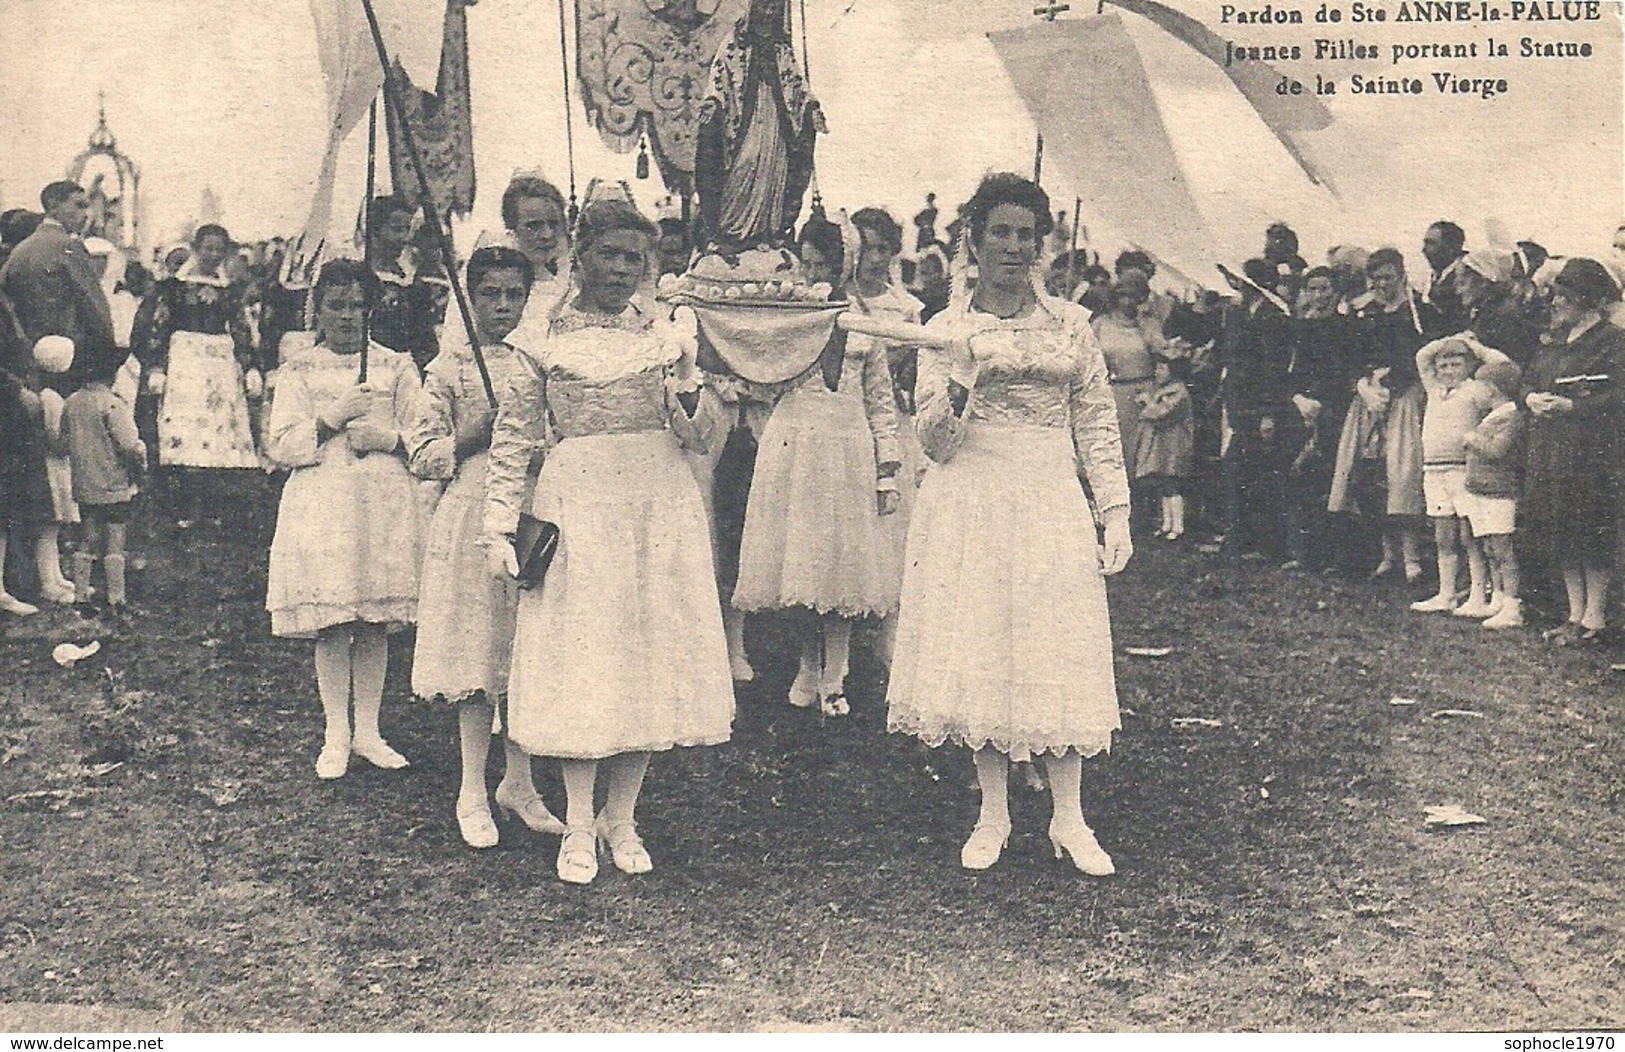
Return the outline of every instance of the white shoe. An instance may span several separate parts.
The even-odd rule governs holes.
[[[497,846],[500,837],[488,805],[484,799],[477,799],[466,804],[459,803],[456,812],[457,821],[462,838],[469,847],[476,849],[485,849]]]
[[[565,831],[565,825],[547,807],[533,786],[510,785],[505,779],[495,790],[495,802],[511,817],[517,817],[533,832],[551,835],[562,835]]]
[[[333,780],[343,777],[347,772],[351,749],[347,742],[329,742],[324,745],[316,761],[315,768],[318,778],[325,780]]]
[[[1101,877],[1114,875],[1115,868],[1110,856],[1102,849],[1092,830],[1085,824],[1067,827],[1052,821],[1049,832],[1051,843],[1057,860],[1069,855],[1074,866],[1087,875]]]
[[[409,765],[407,759],[391,747],[381,737],[370,739],[357,738],[354,742],[351,751],[367,760],[376,767],[387,770],[403,769]]]
[[[557,873],[561,881],[581,885],[590,884],[597,875],[598,867],[596,855],[597,837],[594,825],[578,827],[568,827],[561,844],[556,866]]]
[[[1003,825],[979,822],[962,848],[961,863],[964,869],[975,871],[987,870],[998,861],[1008,841],[1011,829],[1007,820]]]
[[[730,664],[731,678],[734,683],[749,683],[755,681],[756,673],[753,667],[744,655],[730,656]]]
[[[1442,613],[1453,612],[1456,608],[1455,596],[1448,594],[1440,594],[1427,599],[1411,603],[1410,611],[1421,613]]]
[[[15,616],[31,616],[39,613],[38,607],[23,601],[7,593],[0,592],[0,612],[11,614]]]
[[[793,707],[805,709],[813,707],[820,698],[815,675],[807,674],[804,669],[794,679],[788,691],[787,698],[789,704]]]
[[[595,821],[594,830],[599,843],[608,848],[616,868],[627,874],[644,874],[652,871],[652,862],[632,820],[611,821],[607,815],[601,813]]]
[[[1521,600],[1517,598],[1504,597],[1500,609],[1492,616],[1483,622],[1483,628],[1490,630],[1497,630],[1523,627],[1525,623],[1522,615]]]
[[[72,605],[76,600],[76,589],[72,582],[64,578],[57,578],[45,583],[41,590],[41,598],[47,602],[60,605]]]
[[[1496,607],[1479,595],[1474,595],[1468,601],[1457,607],[1452,612],[1453,616],[1463,618],[1485,619],[1491,616],[1496,612]]]

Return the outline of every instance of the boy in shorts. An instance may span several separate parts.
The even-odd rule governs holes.
[[[76,603],[83,605],[90,601],[92,572],[98,555],[103,559],[107,604],[114,613],[123,613],[126,607],[125,536],[129,510],[137,492],[136,477],[146,460],[146,449],[136,430],[132,407],[111,388],[118,366],[110,364],[87,378],[84,386],[69,396],[63,409],[63,426],[72,466],[74,498],[81,508],[85,544],[73,557],[73,580]]]
[[[1522,439],[1527,424],[1517,402],[1521,379],[1520,367],[1511,362],[1487,362],[1474,377],[1492,387],[1498,404],[1464,440],[1467,468],[1466,488],[1470,498],[1469,517],[1472,535],[1482,544],[1489,564],[1492,587],[1489,616],[1484,622],[1485,629],[1517,628],[1524,624],[1521,610],[1519,569],[1513,544],[1518,492],[1518,466],[1522,457]]]
[[[1437,595],[1411,604],[1412,611],[1424,613],[1449,612],[1461,617],[1486,618],[1493,612],[1488,599],[1488,567],[1483,553],[1475,541],[1467,519],[1472,500],[1466,488],[1467,467],[1464,439],[1495,406],[1495,388],[1473,377],[1482,362],[1510,361],[1504,354],[1458,336],[1430,342],[1417,352],[1416,362],[1428,398],[1423,420],[1423,486],[1428,515],[1434,523],[1439,583]],[[1468,562],[1470,585],[1467,601],[1458,606],[1457,579],[1463,552]]]

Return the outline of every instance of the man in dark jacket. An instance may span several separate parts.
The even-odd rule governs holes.
[[[1336,452],[1344,422],[1362,369],[1361,348],[1355,318],[1337,310],[1340,296],[1335,274],[1330,267],[1316,267],[1307,272],[1295,327],[1294,351],[1288,379],[1292,399],[1304,437],[1290,464],[1286,483],[1288,548],[1293,560],[1305,566],[1329,567],[1359,548],[1351,539],[1330,530],[1326,510]]]
[[[1224,372],[1221,394],[1230,437],[1222,460],[1229,527],[1224,544],[1226,558],[1233,560],[1252,554],[1281,559],[1285,553],[1282,481],[1303,436],[1291,399],[1290,374],[1295,335],[1289,306],[1295,294],[1291,273],[1260,258],[1247,261],[1242,289],[1243,303],[1223,341],[1222,357]]]
[[[1451,333],[1458,332],[1467,327],[1468,311],[1456,286],[1456,276],[1461,269],[1465,254],[1465,234],[1460,226],[1448,220],[1441,220],[1432,224],[1425,233],[1422,251],[1430,266],[1432,274],[1426,300],[1441,316],[1444,331]]]
[[[92,260],[78,236],[88,217],[88,198],[76,183],[63,181],[50,184],[40,194],[46,216],[37,229],[12,252],[0,272],[0,293],[9,299],[30,347],[45,335],[60,335],[74,341],[76,364],[70,375],[110,372],[121,364],[108,304]]]

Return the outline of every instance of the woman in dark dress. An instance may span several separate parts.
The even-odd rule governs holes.
[[[1523,402],[1531,414],[1523,516],[1533,541],[1561,571],[1569,604],[1566,623],[1547,632],[1545,637],[1560,645],[1596,641],[1605,627],[1605,605],[1615,553],[1622,444],[1619,431],[1625,423],[1625,332],[1603,319],[1621,293],[1603,267],[1593,259],[1568,259],[1555,281],[1552,296],[1551,341],[1526,371]]]
[[[157,400],[157,460],[175,486],[176,516],[182,529],[207,518],[218,520],[237,494],[218,469],[260,469],[247,399],[263,395],[263,378],[256,365],[253,333],[245,302],[245,286],[233,280],[225,263],[233,248],[228,231],[215,224],[198,227],[192,242],[193,253],[172,276],[159,283],[153,292],[150,325],[144,317],[135,330],[146,334],[134,350],[143,363],[149,391]]]

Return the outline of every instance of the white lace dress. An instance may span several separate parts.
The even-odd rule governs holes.
[[[281,370],[267,439],[267,453],[276,464],[293,470],[283,490],[270,557],[267,602],[274,636],[313,637],[322,628],[354,621],[385,624],[393,630],[414,622],[422,557],[422,523],[415,486],[401,451],[355,456],[342,432],[318,444],[316,415],[357,381],[358,357],[338,354],[320,343],[285,363]],[[369,350],[369,386],[376,392],[368,422],[402,433],[414,425],[421,391],[416,367],[410,357],[375,344]]]
[[[611,320],[565,307],[540,346],[522,349],[518,374],[497,415],[488,470],[485,529],[488,539],[511,536],[518,521],[527,470],[536,456],[543,460],[529,512],[560,527],[560,544],[542,585],[520,593],[509,683],[510,738],[531,754],[581,759],[720,743],[731,737],[733,693],[704,507],[683,447],[703,449],[715,434],[715,419],[702,411],[691,419],[676,399],[678,349],[673,341],[633,306]]]
[[[506,694],[518,595],[516,587],[487,573],[482,540],[489,448],[457,456],[455,436],[460,425],[495,418],[476,365],[466,345],[449,342],[426,370],[420,422],[406,435],[410,469],[417,478],[448,483],[438,502],[428,530],[418,606],[412,677],[413,693],[422,698],[461,702],[479,693],[494,701]],[[522,373],[516,351],[504,343],[482,348],[495,392],[500,400]]]
[[[932,330],[972,337],[976,372],[952,378],[971,392],[958,413],[949,394],[949,355],[921,349],[916,386],[916,419],[921,441],[935,464],[925,475],[913,511],[888,697],[890,730],[912,734],[934,747],[948,741],[974,748],[991,745],[1017,760],[1075,749],[1085,756],[1108,749],[1119,724],[1105,583],[1099,568],[1096,528],[1080,475],[1102,510],[1128,506],[1128,492],[1115,403],[1086,310],[1046,296],[1029,316],[1008,321],[954,306],[930,322]]]
[[[877,465],[899,466],[895,408],[885,348],[872,340],[854,336],[846,341],[835,389],[830,390],[820,361],[776,405],[761,436],[745,519],[733,606],[745,612],[799,607],[851,617],[889,614],[895,610],[900,582],[900,551],[893,546],[877,508],[877,486],[896,487],[895,476],[880,479]]]

